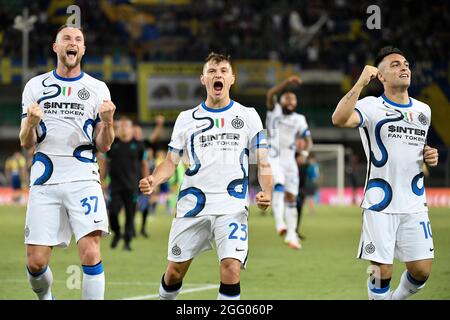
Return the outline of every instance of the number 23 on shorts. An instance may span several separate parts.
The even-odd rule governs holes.
[[[229,235],[228,239],[238,239],[238,236],[236,234],[239,228],[239,224],[235,223],[230,223],[229,226],[231,228],[231,232]],[[247,225],[245,224],[240,224],[240,229],[239,234],[241,235],[239,238],[239,239],[243,241],[247,240],[248,233],[247,232]]]

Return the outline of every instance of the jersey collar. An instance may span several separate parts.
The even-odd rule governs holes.
[[[381,96],[384,101],[391,105],[395,107],[403,108],[407,108],[412,106],[412,101],[410,97],[409,98],[409,103],[405,104],[402,104],[396,103],[387,98],[385,94],[383,93]]]
[[[207,107],[205,102],[202,102],[201,106],[207,111],[216,113],[225,111],[229,109],[233,106],[234,102],[234,101],[230,99],[230,103],[226,106],[222,108],[219,109],[215,109]]]
[[[53,74],[56,79],[63,81],[67,81],[71,82],[72,81],[76,81],[80,79],[84,76],[84,72],[82,70],[79,76],[71,78],[68,78],[62,77],[57,74],[56,70],[57,69],[53,70]]]

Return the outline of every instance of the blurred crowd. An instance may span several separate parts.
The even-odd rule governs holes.
[[[157,61],[197,61],[212,50],[230,53],[234,59],[278,59],[284,62],[299,64],[301,68],[338,69],[348,73],[366,63],[371,61],[379,48],[386,44],[394,44],[403,50],[412,61],[432,62],[449,61],[450,23],[449,1],[437,0],[430,2],[413,0],[393,1],[382,0],[378,1],[320,0],[301,1],[291,0],[272,1],[268,0],[255,1],[197,0],[185,5],[140,5],[133,1],[118,0],[78,1],[43,0],[33,1],[18,0],[13,2],[5,1],[0,12],[0,56],[20,57],[20,33],[12,28],[14,18],[27,5],[31,13],[37,16],[36,30],[40,30],[38,36],[31,37],[31,56],[35,59],[45,59],[52,55],[50,45],[57,28],[67,17],[64,9],[71,4],[80,5],[82,14],[81,20],[86,32],[87,55],[96,56],[111,54],[116,57],[130,56],[136,61],[148,60]],[[365,24],[368,18],[367,7],[373,4],[379,5],[381,12],[381,30],[369,30]]]

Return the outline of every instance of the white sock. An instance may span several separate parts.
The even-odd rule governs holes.
[[[274,191],[272,197],[272,210],[275,221],[277,231],[282,229],[286,229],[286,225],[284,219],[284,192],[276,191]]]
[[[223,294],[219,292],[217,298],[217,300],[240,300],[240,294],[235,296],[230,296]]]
[[[413,278],[412,277],[408,272],[406,269],[402,274],[399,285],[396,290],[394,290],[392,297],[393,300],[404,300],[421,290],[425,285],[425,282],[419,282]]]
[[[391,300],[392,298],[392,292],[390,289],[390,285],[387,286],[383,288],[376,288],[376,287],[371,281],[371,277],[369,277],[368,282],[368,296],[369,300]]]
[[[289,242],[298,242],[298,237],[296,232],[298,216],[296,204],[295,202],[290,202],[292,203],[286,203],[285,214],[287,227],[286,240]]]
[[[221,283],[220,285],[219,292],[217,298],[217,300],[240,300],[240,282],[239,282],[235,284],[225,284]]]
[[[174,285],[168,286],[164,283],[164,274],[163,276],[160,284],[159,293],[159,299],[162,300],[176,300],[178,294],[181,292],[182,282],[179,283]]]
[[[31,273],[27,267],[27,273],[29,281],[31,285],[32,290],[37,294],[39,300],[51,300],[53,299],[51,291],[51,287],[53,280],[53,276],[50,268],[51,267],[47,266],[40,271],[35,273]]]
[[[83,265],[82,267],[83,271],[82,298],[84,300],[104,300],[105,284],[105,277],[102,262],[100,261],[99,263],[93,266],[89,266]]]

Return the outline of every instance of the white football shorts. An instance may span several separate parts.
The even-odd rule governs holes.
[[[379,212],[363,209],[363,220],[361,236],[357,256],[358,258],[372,261],[384,264],[393,264],[394,257],[403,262],[407,262],[425,259],[430,259],[434,258],[434,247],[431,226],[427,212],[404,214],[392,214]]]
[[[241,261],[242,269],[246,265],[248,253],[248,213],[245,211],[237,214],[217,215],[208,215],[196,217],[184,217],[174,218],[169,236],[168,249],[168,260],[175,262],[185,262],[195,257],[204,251],[209,250],[215,247],[218,255],[219,262],[226,258],[233,258]]]
[[[67,247],[70,243],[73,232],[77,241],[91,232],[100,230],[104,236],[109,234],[109,229],[107,210],[100,183],[96,181],[77,181],[65,183],[46,185],[33,185],[30,189],[29,197],[26,215],[25,238],[25,244],[42,245],[46,246]]]

